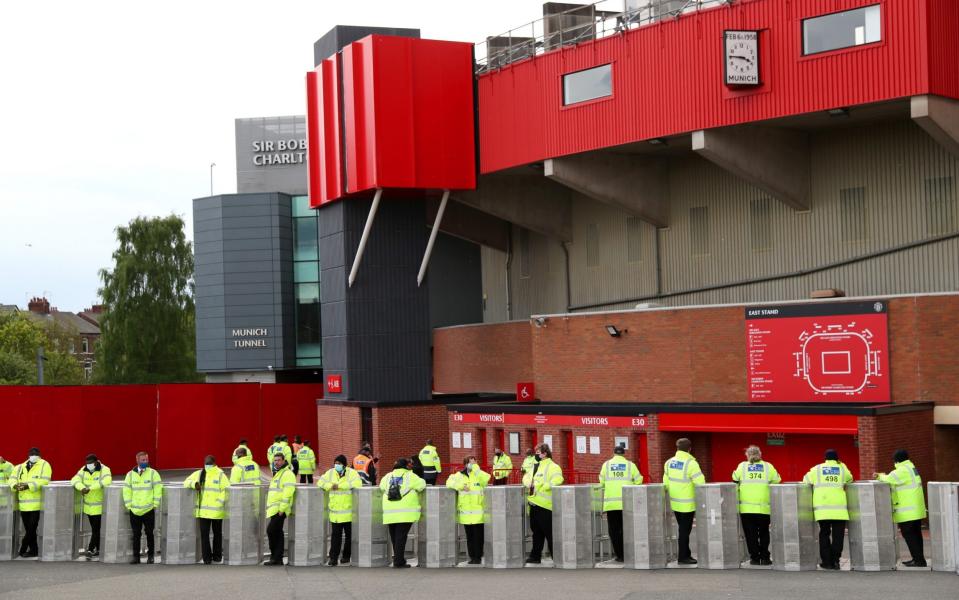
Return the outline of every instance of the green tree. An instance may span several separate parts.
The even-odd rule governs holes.
[[[44,384],[67,385],[84,383],[83,371],[75,357],[68,352],[70,346],[76,347],[79,343],[79,337],[75,331],[68,330],[53,323],[40,322],[23,313],[0,314],[0,385],[33,385],[37,383],[36,354],[38,347],[43,347],[46,360],[44,366]]]
[[[193,264],[192,247],[186,238],[183,219],[172,215],[164,218],[138,218],[116,229],[118,246],[113,254],[114,266],[112,272],[102,268],[100,275],[103,284],[100,293],[104,308],[104,315],[100,323],[101,335],[96,354],[95,380],[104,383],[151,383],[196,381],[193,285]]]

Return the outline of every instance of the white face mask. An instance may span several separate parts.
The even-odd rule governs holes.
[[[34,464],[35,463],[39,460],[39,456],[35,455],[30,455],[27,460],[30,464]]]
[[[88,463],[86,466],[87,469],[92,472],[93,471],[95,470],[96,466],[96,464],[94,463]]]

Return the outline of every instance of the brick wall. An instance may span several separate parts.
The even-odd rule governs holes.
[[[350,462],[358,451],[361,443],[362,431],[360,408],[353,406],[332,406],[322,405],[317,407],[319,439],[314,441],[313,447],[317,460],[317,467],[324,471],[331,466],[335,457],[340,454],[345,455]]]
[[[517,382],[532,381],[531,327],[527,321],[485,325],[439,328],[434,330],[433,341],[434,349],[433,382],[434,390],[442,393],[488,392],[513,393]]]
[[[428,439],[432,439],[443,464],[448,463],[450,454],[449,432],[447,412],[444,404],[392,407],[379,407],[373,409],[373,438],[372,443],[374,452],[380,456],[382,462],[377,466],[379,475],[391,470],[397,458],[417,455]]]
[[[745,329],[742,306],[694,309],[574,315],[550,318],[542,328],[524,322],[439,329],[434,332],[434,389],[446,392],[511,392],[517,380],[535,380],[538,398],[545,401],[648,402],[664,403],[747,402]],[[934,401],[939,404],[959,404],[959,369],[954,368],[954,356],[959,353],[959,294],[891,299],[889,303],[889,327],[892,401],[899,403]],[[608,323],[628,332],[614,339],[604,331]]]
[[[957,458],[959,454],[959,426],[935,426],[936,481],[959,481],[959,462]],[[926,476],[925,481],[933,481],[930,477]]]
[[[892,457],[897,448],[909,451],[910,458],[919,470],[924,481],[935,481],[937,476],[935,431],[932,409],[912,412],[859,418],[859,437],[860,473],[853,475],[858,479],[871,479],[874,472],[889,472],[895,466]]]

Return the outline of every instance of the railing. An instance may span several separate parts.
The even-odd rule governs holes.
[[[730,4],[735,0],[601,0],[547,16],[496,36],[491,36],[482,42],[475,44],[476,72],[481,73],[500,68],[509,64],[563,47],[617,34],[661,20],[724,4]]]

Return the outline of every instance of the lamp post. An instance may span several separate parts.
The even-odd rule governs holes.
[[[210,166],[210,196],[214,195],[213,194],[213,170],[216,165],[216,163],[211,161]]]

